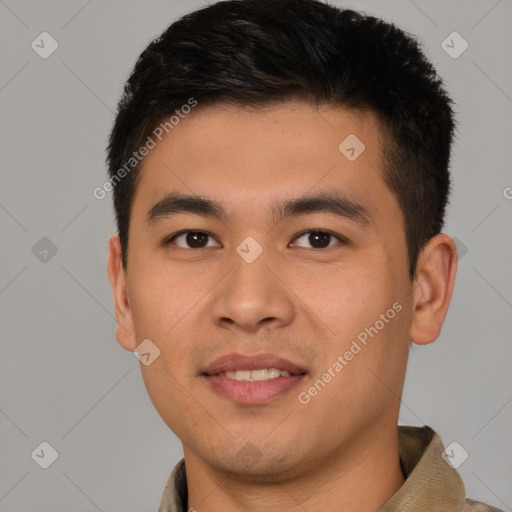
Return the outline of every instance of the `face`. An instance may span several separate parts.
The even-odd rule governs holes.
[[[394,196],[384,182],[381,131],[374,117],[338,107],[317,109],[303,102],[287,102],[266,111],[251,112],[229,105],[198,109],[180,122],[146,157],[133,203],[126,274],[126,310],[119,342],[130,351],[147,338],[161,353],[150,365],[140,365],[150,399],[165,422],[182,441],[185,455],[217,469],[256,478],[282,474],[292,475],[314,470],[328,459],[359,449],[367,437],[395,428],[409,347],[412,305],[403,214]],[[200,197],[203,202],[178,199],[178,195]],[[237,369],[244,373],[223,374]]]

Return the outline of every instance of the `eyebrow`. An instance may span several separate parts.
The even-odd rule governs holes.
[[[275,224],[286,218],[317,213],[328,213],[351,220],[362,226],[370,226],[372,218],[367,208],[357,201],[338,191],[333,191],[307,195],[278,202],[271,206],[271,213]],[[226,217],[226,212],[222,204],[209,198],[197,195],[188,195],[176,193],[169,193],[150,208],[147,214],[146,222],[153,225],[160,220],[169,218],[179,214],[192,214],[216,219],[223,221]]]

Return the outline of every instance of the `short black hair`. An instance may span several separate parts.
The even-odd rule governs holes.
[[[291,99],[303,99],[316,106],[323,105],[342,106],[364,112],[369,111],[377,116],[382,133],[385,168],[383,174],[386,183],[397,199],[404,217],[410,280],[414,277],[418,255],[428,240],[442,230],[450,188],[449,161],[455,123],[451,100],[433,66],[424,55],[416,38],[382,19],[314,0],[226,0],[201,8],[175,21],[142,52],[125,86],[108,144],[109,180],[114,191],[114,203],[117,225],[122,247],[123,265],[127,267],[129,220],[142,160],[133,156],[163,121],[194,102],[201,107],[223,103],[252,108],[261,108]]]

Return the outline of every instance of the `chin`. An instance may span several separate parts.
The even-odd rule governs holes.
[[[231,479],[264,483],[273,483],[291,478],[301,473],[301,457],[304,461],[304,465],[308,466],[311,459],[298,453],[296,449],[291,450],[283,445],[281,449],[274,447],[260,448],[252,442],[247,442],[239,449],[233,452],[229,449],[229,456],[224,453],[209,453],[204,459],[208,464],[229,475]],[[268,454],[268,450],[272,450],[272,454]]]

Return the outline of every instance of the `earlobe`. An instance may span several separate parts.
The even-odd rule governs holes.
[[[109,238],[109,252],[107,266],[107,270],[112,289],[117,322],[116,329],[116,338],[119,344],[127,350],[134,351],[137,346],[133,323],[132,314],[128,298],[126,272],[122,263],[122,251],[119,237],[116,233]]]
[[[448,310],[452,295],[457,267],[457,251],[454,241],[447,234],[439,234],[430,239],[419,255],[413,286],[413,315],[410,336],[410,340],[417,344],[427,344],[436,340],[439,335]]]

